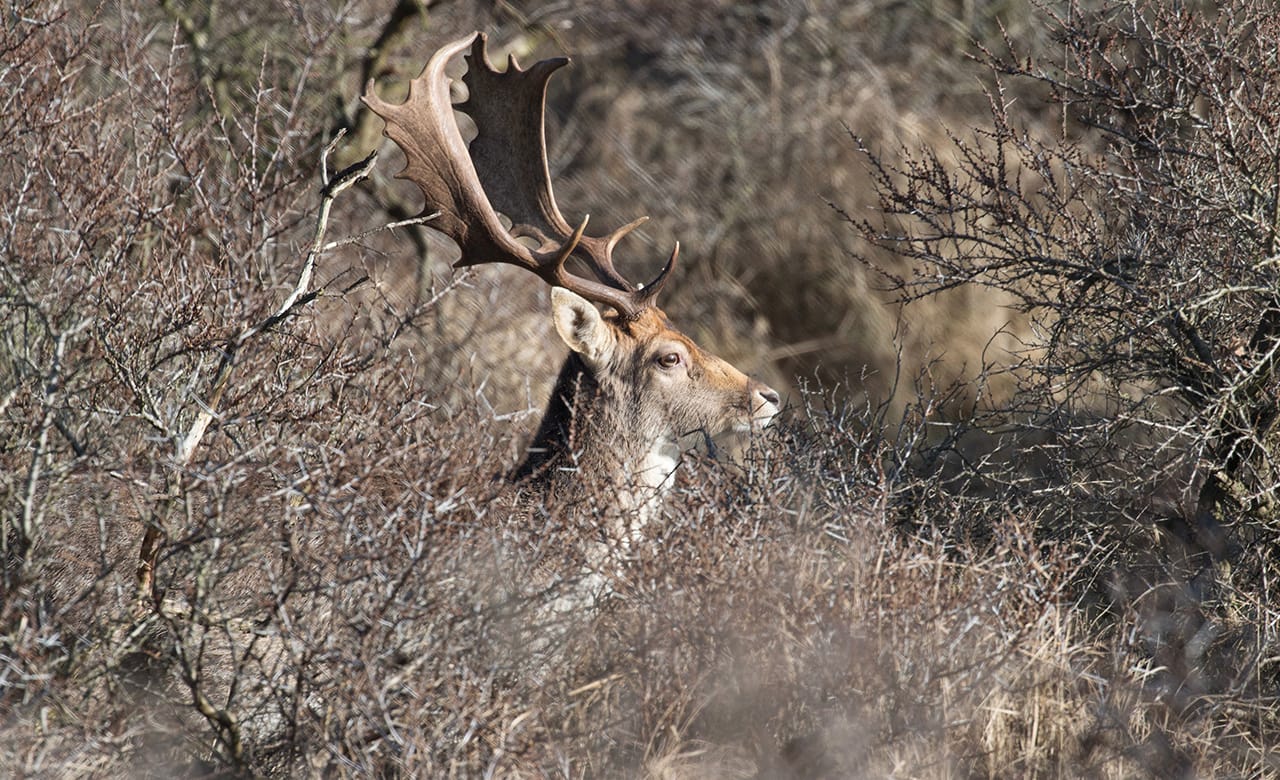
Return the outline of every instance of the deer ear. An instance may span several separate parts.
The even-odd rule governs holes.
[[[581,355],[592,368],[600,367],[610,359],[616,343],[614,334],[595,305],[575,293],[561,287],[553,287],[551,292],[554,324],[560,336],[571,349]]]

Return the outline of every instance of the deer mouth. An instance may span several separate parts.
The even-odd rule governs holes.
[[[766,386],[760,386],[748,395],[748,404],[750,411],[748,426],[753,429],[762,429],[768,426],[781,411],[781,398],[777,392]]]
[[[769,426],[781,410],[776,405],[770,402],[762,400],[750,403],[749,413],[729,427],[734,433],[747,434],[759,431]]]

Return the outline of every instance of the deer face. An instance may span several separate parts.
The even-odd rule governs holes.
[[[653,306],[631,320],[603,316],[592,303],[569,291],[556,287],[552,291],[554,321],[558,332],[569,347],[580,355],[606,396],[619,406],[610,415],[624,425],[634,426],[634,436],[648,445],[677,444],[688,437],[716,436],[727,431],[745,432],[766,426],[779,411],[780,397],[771,387],[751,379],[726,361],[707,352],[682,333],[672,328],[664,313]]]
[[[542,126],[549,77],[568,62],[565,58],[547,59],[522,70],[512,57],[505,72],[495,70],[486,53],[484,35],[474,34],[445,45],[431,57],[421,75],[411,82],[405,103],[392,105],[377,97],[371,81],[362,100],[386,122],[385,132],[403,151],[407,165],[400,175],[417,184],[427,201],[422,215],[433,214],[430,224],[460,246],[459,267],[501,262],[522,267],[551,285],[556,328],[576,356],[567,361],[533,446],[517,477],[541,473],[582,475],[645,488],[665,487],[684,444],[728,431],[764,427],[779,410],[779,394],[708,352],[674,329],[654,303],[679,258],[678,242],[659,276],[644,285],[633,284],[614,267],[614,251],[621,239],[644,221],[643,217],[603,235],[588,235],[586,216],[574,229],[559,210],[552,191]],[[453,106],[446,66],[453,57],[467,50],[466,101]],[[477,132],[469,143],[461,136],[454,109],[467,113]],[[589,275],[576,274],[568,265],[572,258],[588,269]],[[608,306],[617,313],[606,318],[595,305]],[[648,499],[638,495],[621,503],[633,506]],[[589,372],[591,382],[577,381]]]

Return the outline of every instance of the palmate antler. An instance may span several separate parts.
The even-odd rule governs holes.
[[[525,267],[550,284],[568,289],[587,299],[616,309],[623,319],[634,319],[651,305],[676,263],[678,244],[657,279],[639,289],[615,270],[611,254],[620,239],[648,218],[643,217],[602,237],[585,236],[586,217],[576,230],[571,228],[556,206],[547,165],[543,119],[547,83],[552,73],[569,62],[563,57],[543,60],[522,71],[512,55],[505,73],[494,70],[485,52],[486,35],[477,33],[447,44],[433,55],[419,77],[410,82],[408,99],[401,105],[388,104],[377,96],[371,79],[361,100],[387,123],[384,132],[403,150],[408,163],[399,176],[417,184],[427,199],[424,213],[440,212],[430,224],[456,242],[462,251],[456,267],[498,262]],[[469,46],[468,69],[462,80],[470,92],[467,100],[456,107],[473,118],[479,133],[467,149],[453,112],[445,66],[451,58]],[[565,268],[570,256],[583,260],[598,280],[575,276]],[[498,219],[499,211],[513,222],[509,232]],[[532,249],[516,239],[531,238],[538,244]]]

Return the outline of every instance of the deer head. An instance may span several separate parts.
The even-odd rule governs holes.
[[[606,478],[620,488],[627,484],[660,489],[668,483],[684,440],[766,425],[779,410],[779,395],[674,330],[654,301],[677,263],[678,243],[657,278],[642,287],[631,283],[616,270],[612,255],[621,238],[648,219],[643,217],[600,237],[587,235],[587,216],[573,229],[562,215],[553,197],[546,157],[543,118],[548,79],[568,58],[546,59],[523,71],[512,56],[504,73],[494,70],[486,55],[484,34],[474,34],[444,46],[432,56],[402,105],[392,105],[377,97],[370,80],[362,101],[386,122],[385,132],[403,151],[408,163],[399,175],[417,184],[426,198],[424,213],[440,213],[430,224],[458,244],[462,253],[456,267],[502,262],[523,267],[551,284],[554,325],[571,350],[520,476],[572,474],[571,479]],[[446,63],[469,46],[466,101],[452,106]],[[479,132],[467,146],[454,115],[455,107],[471,116]],[[566,267],[571,257],[583,263],[594,279],[574,274]],[[508,217],[512,227],[505,229],[497,214]]]

